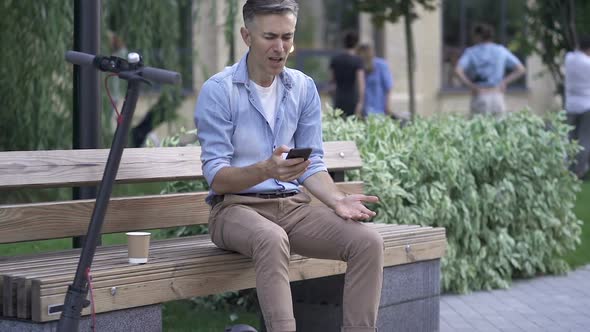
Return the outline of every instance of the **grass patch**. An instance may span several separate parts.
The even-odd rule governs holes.
[[[170,332],[217,332],[224,331],[227,326],[238,324],[247,324],[259,330],[259,319],[257,313],[242,311],[234,311],[216,310],[204,308],[196,306],[193,302],[186,300],[167,302],[163,307],[163,331]],[[230,317],[232,313],[236,315],[233,322]]]
[[[56,239],[16,243],[0,244],[0,256],[13,256],[46,252],[65,250],[72,249],[72,238],[65,238],[61,239]],[[102,245],[109,245],[126,244],[126,237],[125,233],[115,233],[113,234],[107,234],[102,236]]]
[[[581,243],[575,251],[567,256],[566,255],[566,260],[573,268],[588,264],[590,263],[590,181],[585,181],[582,185],[582,189],[580,193],[578,193],[577,200],[574,210],[578,218],[583,221],[581,240]]]

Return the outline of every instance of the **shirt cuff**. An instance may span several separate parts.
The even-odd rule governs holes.
[[[206,164],[203,168],[203,174],[209,186],[210,188],[216,175],[222,168],[231,166],[229,162],[215,162],[210,165]]]
[[[326,167],[323,163],[318,163],[320,164],[312,164],[312,166],[308,168],[308,169],[298,180],[299,184],[303,184],[306,179],[315,174],[322,171],[327,172],[327,168]]]

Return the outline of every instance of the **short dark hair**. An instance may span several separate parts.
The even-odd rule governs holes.
[[[491,25],[483,23],[479,23],[474,25],[473,31],[473,35],[476,36],[480,37],[482,40],[486,41],[490,41],[494,39],[495,32],[493,27]]]
[[[578,44],[579,44],[578,46],[580,50],[589,50],[590,48],[590,35],[583,35],[579,37]]]
[[[282,14],[291,13],[296,17],[298,13],[299,7],[295,0],[247,0],[243,7],[242,13],[243,17],[245,23],[252,21],[256,15]]]
[[[354,48],[358,45],[359,37],[356,31],[347,31],[344,36],[343,41],[344,47],[348,49]]]

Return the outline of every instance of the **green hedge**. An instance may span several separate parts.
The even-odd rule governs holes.
[[[489,117],[478,117],[471,119],[453,116],[418,119],[405,126],[384,117],[373,117],[363,122],[350,119],[344,120],[332,113],[324,118],[324,140],[355,140],[365,163],[360,176],[366,185],[366,192],[380,196],[380,202],[374,206],[378,214],[374,221],[384,223],[415,224],[446,227],[448,242],[447,252],[442,261],[442,286],[445,291],[458,292],[508,287],[512,277],[528,277],[546,273],[563,273],[569,268],[562,257],[580,243],[581,223],[572,211],[580,184],[567,168],[566,162],[578,149],[576,145],[569,142],[563,114],[550,114],[545,120],[528,112],[519,112],[500,120]],[[348,175],[354,179],[359,173]]]
[[[335,112],[328,112],[324,118],[324,141],[343,140],[355,140],[365,163],[361,172],[351,172],[346,176],[353,179],[362,178],[366,186],[366,192],[380,197],[380,202],[372,207],[377,211],[376,222],[446,227],[448,247],[442,262],[442,286],[445,291],[460,292],[508,287],[512,277],[528,277],[546,273],[562,273],[569,269],[563,257],[580,243],[581,223],[572,212],[580,182],[567,169],[566,161],[577,152],[578,147],[567,140],[568,126],[564,124],[564,115],[553,113],[544,118],[525,112],[516,113],[500,120],[488,117],[467,118],[452,116],[418,119],[404,126],[385,117],[372,117],[364,121],[344,120]],[[205,189],[204,183],[186,182],[173,182],[164,192],[185,192]],[[206,226],[178,228],[167,235],[188,235],[206,232]],[[180,136],[190,134],[194,135],[194,131],[169,138],[164,142],[166,146],[178,146]]]

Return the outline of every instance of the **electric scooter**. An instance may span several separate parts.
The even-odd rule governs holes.
[[[61,314],[57,329],[58,332],[75,332],[79,330],[79,322],[82,309],[91,304],[87,299],[90,274],[90,270],[103,224],[106,211],[110,198],[123,151],[127,142],[127,137],[139,95],[140,82],[149,85],[153,82],[164,84],[178,84],[182,76],[176,72],[144,66],[141,56],[137,53],[130,53],[127,59],[111,56],[97,56],[85,53],[73,51],[67,51],[64,58],[72,64],[82,66],[91,66],[99,70],[115,74],[121,79],[128,81],[126,96],[122,111],[118,119],[118,124],[105,168],[83,248],[81,254],[73,283],[68,288],[63,306],[56,306],[51,309],[57,311],[61,310]]]

